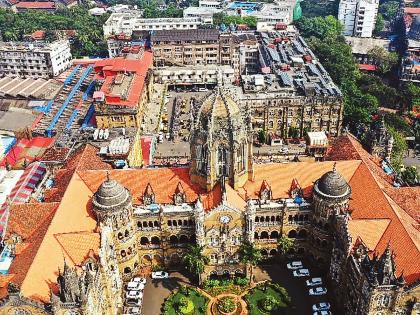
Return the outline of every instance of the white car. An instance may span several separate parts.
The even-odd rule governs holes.
[[[332,315],[332,313],[328,310],[323,310],[321,311],[317,311],[312,314],[314,315]]]
[[[142,299],[143,295],[144,294],[140,291],[131,290],[126,293],[126,298],[129,299]]]
[[[329,310],[331,306],[330,307],[330,303],[326,302],[321,302],[319,303],[313,304],[312,306],[312,310],[315,311],[322,311]]]
[[[135,315],[140,314],[141,314],[141,308],[139,307],[129,307],[127,311],[128,314],[134,314],[132,315],[137,314]]]
[[[296,277],[306,277],[310,276],[309,270],[307,269],[297,269],[299,270],[294,270],[293,272],[293,276]]]
[[[141,307],[142,303],[142,299],[127,299],[126,302],[127,305],[135,307]]]
[[[287,268],[292,270],[299,269],[303,268],[303,265],[301,261],[294,261],[292,262],[287,264]]]
[[[132,278],[131,282],[136,282],[140,283],[144,285],[146,284],[146,278],[140,277],[135,277],[133,278]]]
[[[309,295],[325,295],[327,293],[327,289],[323,287],[317,287],[309,289]]]
[[[155,271],[157,272],[152,272],[152,279],[164,279],[169,278],[169,274],[167,272],[161,271]]]
[[[322,278],[316,277],[318,278],[312,278],[308,280],[306,280],[306,285],[309,286],[318,286],[322,285]]]
[[[144,284],[140,282],[136,282],[132,281],[127,284],[127,290],[132,291],[137,291],[141,290],[140,291],[144,290],[145,285]]]

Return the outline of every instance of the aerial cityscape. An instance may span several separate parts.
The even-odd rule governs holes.
[[[420,0],[74,0],[0,0],[0,315],[18,315],[420,315]]]

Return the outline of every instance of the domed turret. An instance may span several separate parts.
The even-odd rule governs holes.
[[[245,183],[250,173],[252,174],[252,135],[249,117],[243,117],[240,109],[229,91],[221,86],[219,86],[203,100],[199,109],[197,117],[194,122],[191,134],[191,148],[192,166],[190,171],[192,180],[208,190],[212,189],[217,181],[222,177],[227,178],[232,186],[239,187]]]
[[[131,200],[131,196],[127,189],[115,180],[111,179],[108,174],[107,179],[102,183],[96,192],[93,197],[93,203],[96,209],[100,211],[111,211],[116,209],[125,207]]]
[[[338,173],[334,166],[334,169],[324,174],[315,184],[315,190],[319,193],[324,195],[328,197],[343,197],[349,194],[351,191],[350,187],[344,178]]]

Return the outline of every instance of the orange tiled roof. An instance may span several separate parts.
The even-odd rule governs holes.
[[[390,186],[384,189],[387,195],[391,198],[408,214],[415,220],[420,224],[420,187],[405,187],[397,188]]]
[[[6,237],[10,236],[11,234],[15,233],[22,237],[25,240],[31,236],[37,229],[40,225],[45,220],[56,210],[60,203],[55,202],[53,203],[39,203],[17,204],[12,204],[10,208],[10,212],[7,229],[7,233]]]
[[[359,237],[361,238],[363,242],[370,250],[374,250],[382,237],[391,220],[389,219],[357,219],[355,220],[349,220],[349,224],[348,228],[354,244]]]
[[[133,204],[141,204],[142,200],[142,196],[149,182],[155,194],[155,199],[156,203],[164,203],[168,204],[173,202],[173,196],[179,183],[181,183],[186,195],[187,202],[195,202],[199,194],[207,194],[199,185],[193,184],[190,180],[188,168],[159,168],[155,169],[138,169],[116,170],[109,171],[110,177],[116,180],[129,189],[133,197]],[[106,178],[106,171],[98,170],[100,171],[91,171],[79,172],[81,177],[92,192],[96,192],[98,188]]]
[[[351,160],[359,160],[362,158],[358,152],[351,141],[348,135],[344,135],[336,138],[332,140],[331,146],[328,148],[327,153],[325,159],[330,161]]]
[[[361,163],[357,170],[354,174],[349,183],[352,189],[352,194],[349,206],[352,219],[389,219],[390,222],[374,250],[378,254],[383,254],[389,241],[394,254],[397,267],[397,275],[404,271],[405,280],[409,283],[418,280],[420,273],[420,252],[410,235],[394,211],[365,163]]]
[[[97,256],[99,252],[100,242],[100,234],[95,232],[88,231],[79,232],[61,233],[54,235],[57,240],[60,244],[63,249],[70,258],[75,265],[81,266],[84,261],[88,258],[90,251],[93,251],[96,256]]]
[[[255,166],[255,179],[252,181],[248,181],[243,187],[251,198],[258,198],[261,185],[264,180],[271,184],[272,194],[274,199],[279,198],[288,198],[291,183],[291,179],[296,178],[303,189],[311,187],[313,183],[325,173],[333,168],[333,162],[297,162],[299,163],[277,164],[264,164]],[[337,162],[337,169],[348,182],[359,165],[361,161],[355,160],[349,161],[341,161]]]

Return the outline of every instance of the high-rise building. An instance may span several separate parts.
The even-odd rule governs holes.
[[[339,5],[338,18],[340,22],[344,25],[344,29],[343,34],[347,36],[367,37],[371,37],[375,27],[376,20],[379,4],[379,0],[341,0]]]

